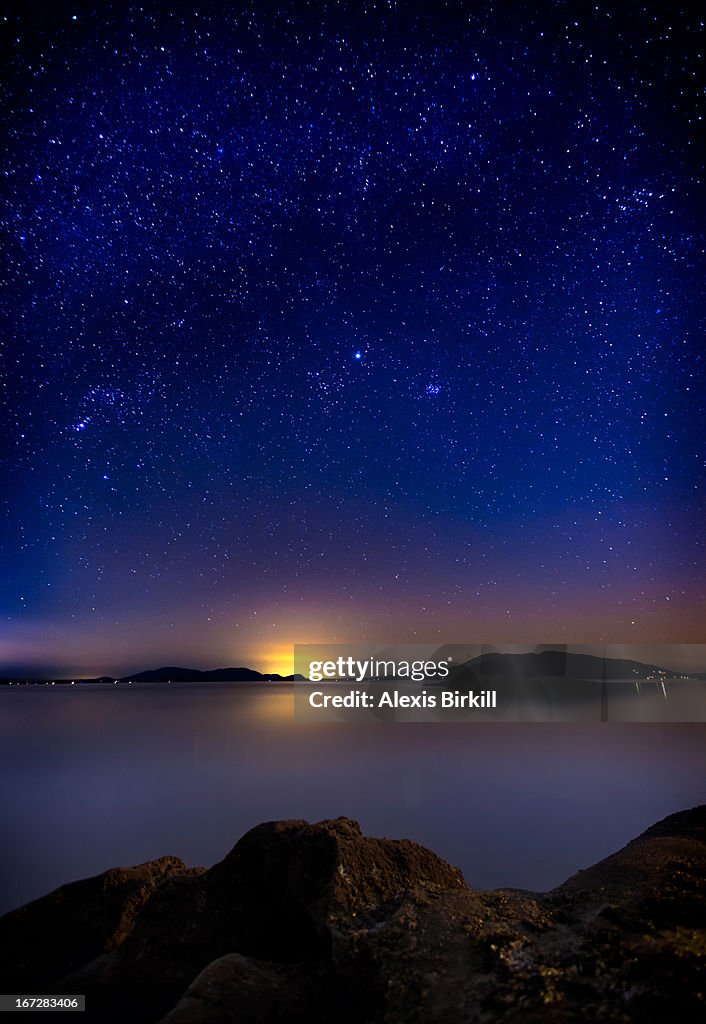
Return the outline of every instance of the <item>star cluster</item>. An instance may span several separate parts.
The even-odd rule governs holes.
[[[2,386],[2,655],[7,665],[118,671],[168,657],[227,664],[239,653],[266,665],[290,642],[343,638],[477,640],[705,640],[704,365],[700,344],[702,260],[700,130],[701,23],[686,5],[537,3],[520,12],[498,4],[284,3],[34,7],[1,21],[4,76],[0,225],[4,241],[0,382]]]

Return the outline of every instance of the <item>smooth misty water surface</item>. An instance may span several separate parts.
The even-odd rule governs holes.
[[[222,858],[244,832],[264,820],[295,817],[313,820],[344,815],[358,819],[367,834],[417,839],[462,868],[469,884],[482,888],[511,886],[543,890],[611,852],[664,815],[706,800],[706,725],[647,724],[437,723],[303,724],[292,719],[292,691],[255,684],[10,687],[0,690],[0,913],[65,883],[119,865],[130,865],[171,853],[193,864],[209,865]]]

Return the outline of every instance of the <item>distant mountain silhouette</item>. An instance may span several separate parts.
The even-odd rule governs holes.
[[[0,684],[29,683],[41,684],[46,683],[61,684],[130,683],[153,682],[161,683],[180,682],[215,682],[219,681],[230,682],[280,682],[303,681],[305,677],[297,674],[285,676],[275,673],[263,674],[253,669],[246,667],[223,668],[205,671],[177,666],[167,666],[156,669],[144,671],[119,678],[112,676],[103,676],[92,678],[76,676],[72,679],[62,678],[31,679],[17,676],[0,679]]]
[[[228,681],[284,681],[303,680],[304,676],[298,675],[283,676],[276,673],[263,674],[250,668],[243,666],[201,671],[196,669],[180,667],[163,667],[158,669],[145,671],[123,677],[119,682],[191,682],[196,681],[205,682]]]
[[[522,676],[526,678],[553,677],[565,677],[571,679],[633,679],[644,680],[654,677],[669,679],[685,678],[686,673],[672,671],[653,664],[647,664],[634,660],[605,658],[600,656],[560,651],[547,651],[538,653],[516,654],[486,653],[465,663],[464,668],[472,669],[481,675],[500,676]],[[704,678],[704,673],[688,678]]]
[[[560,677],[568,679],[615,680],[688,679],[706,681],[706,672],[688,674],[633,660],[606,658],[595,655],[550,650],[538,653],[510,654],[486,653],[452,667],[452,675],[471,672],[481,677],[537,678]],[[18,676],[0,679],[0,684],[31,682],[64,684],[79,683],[116,683],[225,682],[282,682],[305,681],[306,677],[299,674],[283,676],[277,673],[262,673],[245,666],[203,670],[179,666],[166,666],[127,675],[117,679],[113,675],[94,678],[76,677],[72,679],[31,679]],[[428,681],[439,686],[443,681],[438,679]]]

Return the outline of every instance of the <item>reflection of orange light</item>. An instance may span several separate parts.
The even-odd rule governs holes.
[[[265,700],[259,693],[260,699],[254,702],[253,709],[253,715],[257,719],[271,725],[284,724],[289,724],[293,721],[294,713],[294,695],[290,684],[283,684],[280,689],[275,683],[265,695]]]

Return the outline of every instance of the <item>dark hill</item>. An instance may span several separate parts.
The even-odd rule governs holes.
[[[244,667],[235,667],[201,671],[196,669],[180,667],[163,667],[158,669],[146,671],[123,677],[119,682],[187,682],[198,681],[205,682],[228,681],[283,681],[302,680],[303,676],[297,675],[282,676],[276,673],[263,674],[250,668]]]
[[[594,655],[549,650],[541,653],[513,654],[487,653],[461,664],[454,665],[454,673],[471,671],[482,677],[534,678],[551,677],[563,677],[568,679],[643,680],[660,678],[666,680],[684,678],[685,674],[672,671],[653,664],[647,664],[632,660],[604,658]],[[305,681],[305,677],[299,674],[283,676],[277,673],[262,673],[244,666],[202,670],[180,666],[165,666],[124,676],[117,681],[121,683],[138,682],[215,682],[222,681],[245,682],[280,682]],[[0,684],[27,682],[42,683],[53,680],[0,678]],[[83,683],[116,682],[113,676],[102,676],[97,678],[76,680]],[[689,679],[706,680],[706,672],[692,674]],[[56,683],[71,683],[70,679],[54,679]]]
[[[664,669],[659,666],[626,659],[614,659],[593,655],[559,651],[547,651],[539,653],[513,654],[487,653],[472,660],[466,664],[481,675],[506,676],[522,676],[531,678],[563,676],[576,679],[645,679],[658,676],[665,679],[681,678],[683,674]]]

